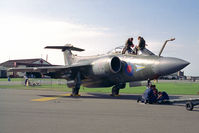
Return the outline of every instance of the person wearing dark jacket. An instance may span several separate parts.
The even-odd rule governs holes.
[[[149,96],[149,103],[152,104],[157,102],[158,95],[158,91],[155,85],[151,85],[152,92],[151,93]]]
[[[163,103],[165,99],[166,100],[169,100],[169,98],[168,94],[164,91],[162,92],[158,92],[158,96],[157,101],[159,103]]]
[[[137,44],[135,51],[136,49],[136,55],[138,52],[138,50],[143,50],[145,48],[146,44],[146,43],[143,37],[139,36],[138,37],[138,46]]]
[[[133,52],[131,48],[132,47],[133,49],[134,45],[133,42],[133,38],[130,38],[126,41],[125,46],[122,51],[122,55],[123,54],[127,53],[125,52],[128,51],[128,53],[132,53]]]
[[[142,102],[152,104],[156,102],[157,98],[157,97],[154,93],[154,91],[155,85],[149,85],[142,96],[139,98],[137,102],[141,101]]]
[[[138,44],[138,48],[139,50],[143,50],[144,49],[146,45],[145,41],[143,37],[139,36],[138,39],[139,43]]]

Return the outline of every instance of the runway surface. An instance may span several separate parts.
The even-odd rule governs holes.
[[[114,133],[166,133],[170,132],[181,133],[195,132],[199,131],[199,108],[197,107],[192,111],[186,111],[185,106],[157,105],[152,105],[138,104],[136,101],[138,95],[127,95],[123,94],[119,97],[111,97],[107,94],[95,93],[83,93],[81,97],[69,97],[67,93],[52,91],[24,90],[6,89],[0,89],[0,133],[65,133],[101,133],[103,132]],[[181,98],[180,96],[176,96],[176,98]]]

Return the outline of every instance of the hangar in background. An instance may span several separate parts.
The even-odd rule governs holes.
[[[13,60],[9,60],[0,64],[0,73],[1,71],[0,77],[4,78],[9,76],[12,77],[22,77],[26,74],[24,73],[20,72],[8,72],[8,74],[6,70],[10,68],[17,67],[25,68],[26,67],[36,67],[49,66],[53,66],[52,64],[41,58],[36,58],[34,59],[27,59]],[[35,77],[40,78],[41,76],[41,74],[36,72],[32,73],[28,72],[30,73],[27,73],[27,75],[31,77]]]
[[[1,66],[0,67],[0,78],[6,78],[7,76],[7,69],[5,67]]]

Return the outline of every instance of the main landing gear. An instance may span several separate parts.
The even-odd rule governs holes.
[[[72,92],[71,96],[80,96],[79,91],[81,85],[80,72],[78,72],[75,80],[75,86],[72,90]]]
[[[80,86],[81,85],[76,84],[74,88],[72,88],[72,92],[71,96],[80,96],[79,92]]]
[[[121,83],[114,85],[112,89],[112,93],[111,96],[119,96],[119,90],[125,88],[126,84],[124,83]]]

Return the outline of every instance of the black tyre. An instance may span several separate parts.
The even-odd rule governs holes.
[[[137,103],[139,103],[141,101],[141,97],[140,95],[137,99]]]
[[[148,100],[144,100],[145,105],[146,104],[150,102]]]
[[[194,107],[193,103],[191,102],[187,102],[186,104],[186,108],[188,111],[192,111]]]
[[[119,92],[120,88],[116,86],[115,85],[112,89],[112,96],[120,95],[119,94]]]

